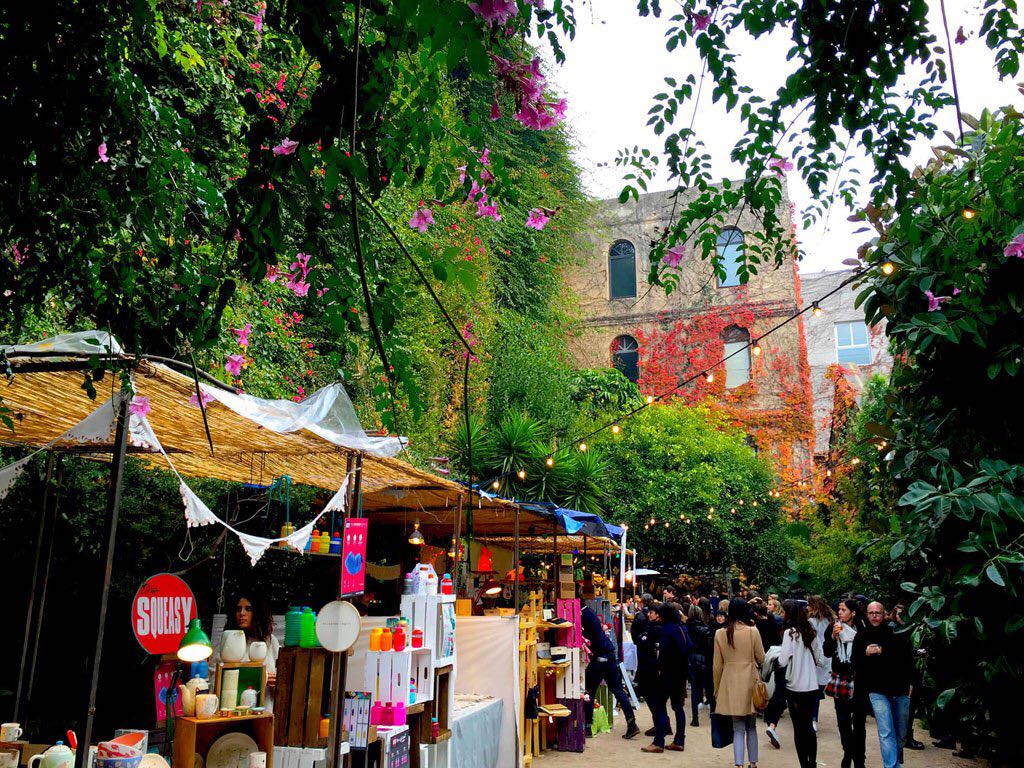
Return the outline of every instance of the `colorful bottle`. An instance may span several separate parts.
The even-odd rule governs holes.
[[[440,735],[440,729],[437,717],[431,717],[431,737],[435,742],[439,739]]]
[[[423,646],[423,630],[418,628],[412,630],[411,637],[411,647],[415,649],[422,648]]]
[[[370,633],[369,642],[369,651],[376,652],[381,650],[380,646],[380,642],[382,631],[380,628],[373,628]]]
[[[318,737],[321,739],[329,739],[331,722],[330,717],[330,713],[326,713],[321,719],[319,724]]]
[[[329,554],[341,554],[341,538],[339,532],[335,531],[331,538],[330,543]]]
[[[317,647],[318,643],[315,630],[316,620],[316,616],[311,607],[305,606],[301,615],[300,634],[300,647],[307,648]]]
[[[413,705],[415,704],[418,691],[417,684],[415,676],[410,678],[410,685],[409,704]]]
[[[393,646],[393,639],[391,631],[389,628],[385,627],[382,631],[380,638],[380,651],[391,651]]]
[[[449,573],[445,573],[441,581],[441,595],[453,595],[454,593],[453,581]]]
[[[291,606],[285,616],[285,639],[284,646],[293,647],[299,646],[301,635],[301,620],[302,612],[298,606]]]
[[[394,629],[392,636],[392,647],[394,651],[400,652],[404,650],[406,645],[406,629],[400,625]]]
[[[373,725],[384,725],[383,719],[384,717],[384,705],[378,701],[373,703],[370,714],[370,723]]]

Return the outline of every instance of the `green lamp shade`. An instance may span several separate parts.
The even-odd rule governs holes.
[[[177,653],[178,659],[184,662],[198,662],[209,658],[213,652],[211,641],[203,630],[199,618],[190,621],[188,628],[180,643]]]

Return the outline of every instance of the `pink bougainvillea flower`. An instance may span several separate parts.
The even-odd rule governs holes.
[[[310,286],[311,285],[300,278],[296,280],[294,275],[290,275],[286,284],[286,285],[296,296],[305,297],[308,293]]]
[[[563,98],[551,105],[553,114],[558,120],[564,120],[567,108],[567,100]]]
[[[99,144],[97,149],[98,157],[98,162],[108,163],[110,159],[108,156],[108,148],[105,141]]]
[[[539,231],[544,229],[550,218],[541,208],[535,208],[530,210],[525,226]]]
[[[28,258],[28,254],[21,251],[18,243],[14,243],[11,249],[15,264],[19,266]]]
[[[493,121],[499,120],[502,114],[498,101],[497,96],[495,96],[492,102],[490,115],[490,119]]]
[[[141,417],[147,416],[151,409],[150,398],[136,395],[132,398],[128,408],[130,414]]]
[[[954,287],[952,294],[954,297],[960,294],[962,292],[961,291],[958,287]]]
[[[419,207],[413,214],[408,223],[409,227],[421,233],[425,233],[430,225],[434,223],[432,212],[429,208]]]
[[[954,42],[959,45],[961,45],[965,43],[967,39],[962,26],[957,30]]]
[[[695,31],[703,31],[708,29],[711,23],[711,15],[705,12],[697,14],[689,14]]]
[[[214,397],[205,391],[201,391],[203,408],[204,407],[214,400]],[[198,408],[200,407],[199,400],[195,394],[192,394],[188,400],[188,404],[193,407]]]
[[[300,272],[302,273],[300,279],[305,280],[309,273],[310,269],[308,265],[311,256],[300,252],[296,254],[296,261],[291,263],[290,268],[295,276]]]
[[[233,354],[226,357],[224,366],[226,372],[237,377],[241,374],[242,367],[246,356],[238,354]]]
[[[477,216],[483,218],[490,218],[496,221],[501,221],[502,217],[498,212],[497,205],[489,203],[485,201],[479,201],[477,204]]]
[[[293,141],[287,138],[285,138],[281,143],[273,148],[273,153],[277,155],[290,155],[294,153],[298,146],[298,142]]]
[[[663,256],[662,262],[671,268],[677,268],[685,256],[686,252],[685,246],[681,244],[677,244],[667,250]]]
[[[287,72],[281,72],[280,76],[275,86],[278,92],[283,92],[287,76]]]
[[[940,310],[942,302],[948,301],[950,297],[934,295],[932,291],[928,290],[924,292],[928,302],[928,311],[931,312]]]
[[[793,170],[794,166],[789,160],[778,158],[769,161],[769,167],[773,169],[778,175],[782,176],[787,172]]]
[[[1011,257],[1015,257],[1024,259],[1024,233],[1016,235],[1004,248],[1004,254],[1007,258]]]
[[[469,7],[479,16],[492,25],[504,25],[519,12],[515,0],[479,0],[479,2],[470,3]]]
[[[276,283],[279,278],[282,277],[282,273],[277,265],[273,264],[266,264],[266,280],[272,283]]]
[[[232,329],[232,333],[236,336],[238,345],[242,347],[246,347],[249,346],[249,337],[252,331],[252,323],[246,323],[244,327],[240,329],[236,328]]]

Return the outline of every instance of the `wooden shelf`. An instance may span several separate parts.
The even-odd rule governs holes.
[[[438,737],[425,739],[422,743],[433,744],[439,744],[450,740],[452,734],[451,730],[444,728],[440,728]]]
[[[273,713],[264,712],[248,715],[241,715],[226,717],[215,717],[202,719],[192,716],[179,716],[174,719],[178,722],[183,721],[192,723],[200,727],[228,723],[236,723],[257,720],[272,720],[274,716]]]
[[[196,753],[205,758],[212,744],[223,734],[236,731],[249,734],[254,739],[259,750],[267,753],[267,768],[273,768],[273,752],[274,746],[273,735],[274,717],[273,713],[260,713],[252,715],[243,715],[231,717],[217,717],[206,719],[184,716],[175,718],[175,736],[173,748],[172,763],[173,768],[193,768]]]

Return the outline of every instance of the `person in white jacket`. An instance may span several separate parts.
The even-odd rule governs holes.
[[[817,743],[813,722],[814,708],[819,696],[818,675],[817,668],[823,665],[823,657],[815,632],[808,619],[806,609],[802,603],[794,600],[787,600],[783,603],[784,615],[783,639],[779,655],[779,664],[786,666],[787,704],[793,723],[795,746],[801,768],[816,768]]]
[[[824,697],[824,691],[831,678],[831,670],[828,660],[824,658],[824,641],[831,632],[836,619],[836,615],[826,600],[821,595],[813,595],[807,598],[807,612],[810,623],[815,631],[819,654],[824,661],[817,671],[819,691],[819,696],[815,703],[813,721],[816,732],[821,699]]]

